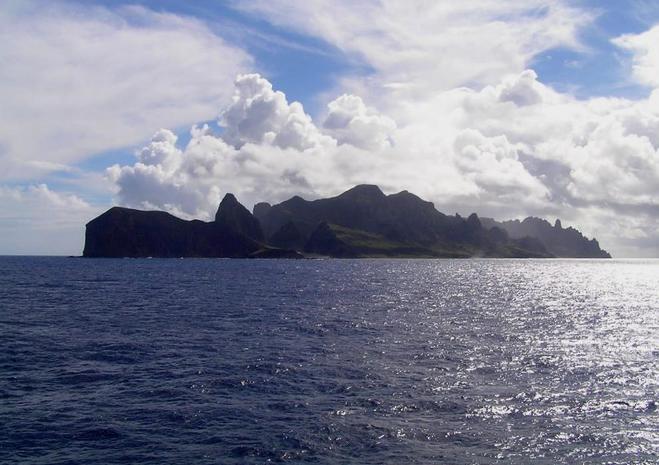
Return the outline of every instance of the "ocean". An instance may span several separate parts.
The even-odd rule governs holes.
[[[0,464],[244,464],[285,463],[344,464],[652,464],[659,463],[659,260],[354,260],[92,259],[0,256]]]

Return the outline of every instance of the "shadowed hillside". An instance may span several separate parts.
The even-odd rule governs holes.
[[[490,219],[481,219],[474,213],[467,218],[446,215],[436,210],[433,204],[407,191],[386,195],[375,185],[359,185],[335,197],[310,201],[297,196],[276,205],[258,203],[251,214],[231,193],[223,197],[213,222],[185,221],[164,212],[150,212],[114,207],[87,224],[84,257],[221,257],[298,258],[303,255],[348,258],[372,257],[451,258],[486,257],[532,258],[563,257],[608,257],[595,240],[588,241],[574,228],[561,229],[560,223],[553,227],[545,221],[533,218],[520,222],[498,223]]]

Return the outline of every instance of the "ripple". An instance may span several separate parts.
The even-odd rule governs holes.
[[[526,260],[332,260],[295,262],[232,260],[78,260],[0,257],[0,397],[4,436],[0,437],[0,463],[172,464],[183,463],[261,464],[271,462],[337,464],[426,463],[651,464],[659,461],[659,417],[657,413],[659,320],[658,261]]]

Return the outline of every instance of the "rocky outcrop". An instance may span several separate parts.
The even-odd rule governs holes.
[[[612,258],[607,251],[601,249],[597,239],[588,239],[579,231],[571,227],[563,228],[561,221],[557,219],[553,225],[544,219],[533,217],[528,217],[522,221],[516,220],[499,222],[488,218],[482,220],[488,228],[495,227],[505,230],[512,239],[521,239],[525,237],[530,237],[539,240],[551,254],[557,257],[572,258]]]
[[[142,211],[118,207],[114,207],[88,223],[86,228],[85,245],[83,256],[90,257],[245,257],[263,247],[255,241],[225,226],[219,225],[214,222],[208,223],[196,220],[190,221],[182,220],[164,212],[152,211]]]
[[[539,218],[528,218],[523,221],[498,222],[472,214],[465,219],[459,215],[448,216],[436,210],[433,204],[405,191],[387,196],[375,185],[359,185],[335,197],[310,201],[297,196],[276,205],[258,203],[251,214],[231,193],[224,197],[212,222],[182,220],[164,212],[144,211],[114,207],[87,224],[84,257],[233,257],[256,258],[298,258],[305,254],[338,257],[449,257],[455,258],[478,257],[610,257],[594,239],[589,240],[574,228],[563,228],[559,220],[553,225]]]
[[[351,256],[355,257],[376,256],[454,257],[484,256],[523,257],[546,257],[551,256],[543,246],[536,243],[511,241],[504,229],[492,230],[483,227],[477,215],[473,214],[466,219],[459,216],[448,216],[436,210],[433,204],[405,191],[386,196],[376,185],[359,185],[333,198],[308,201],[296,196],[277,205],[261,204],[254,211],[262,226],[268,242],[276,246],[291,247],[311,253],[333,256]]]
[[[143,211],[118,207],[114,207],[88,223],[86,227],[85,244],[83,256],[88,257],[205,257],[256,258],[301,258],[300,254],[294,251],[277,249],[264,244],[262,231],[258,222],[230,193],[220,203],[215,222],[203,222],[198,220],[186,221],[164,212],[154,211]]]
[[[286,223],[269,238],[269,243],[276,247],[298,249],[296,250],[301,250],[305,247],[306,240],[305,236],[301,233],[295,224],[291,221]]]
[[[232,230],[258,242],[264,242],[264,236],[259,221],[241,204],[237,200],[234,195],[229,193],[224,197],[219,206],[215,216],[215,221],[216,225]]]

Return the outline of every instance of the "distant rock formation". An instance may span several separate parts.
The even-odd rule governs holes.
[[[578,230],[571,227],[563,228],[561,222],[558,218],[553,226],[546,220],[534,217],[528,217],[522,221],[514,220],[498,222],[490,218],[483,218],[482,221],[485,226],[490,228],[495,227],[505,230],[512,239],[519,239],[523,237],[534,237],[544,244],[547,250],[556,257],[571,258],[612,258],[607,251],[601,249],[597,240],[584,237]]]
[[[224,197],[219,206],[215,216],[215,221],[216,225],[230,229],[258,242],[264,243],[264,236],[259,221],[241,204],[237,200],[234,195],[229,193]]]
[[[297,249],[302,249],[307,240],[298,229],[296,225],[291,221],[286,223],[269,238],[269,243],[277,247]]]
[[[257,220],[229,193],[221,203],[214,222],[203,222],[198,220],[186,221],[164,212],[152,211],[143,211],[118,207],[114,207],[88,223],[86,227],[84,257],[182,257],[281,258],[301,258],[300,254],[291,250],[283,250],[270,247],[263,243],[263,234]]]
[[[259,220],[269,243],[301,250],[308,253],[338,257],[545,257],[551,256],[540,242],[511,241],[503,230],[493,231],[483,228],[477,215],[473,214],[466,220],[459,216],[447,216],[436,210],[432,204],[406,191],[386,196],[376,185],[359,185],[336,197],[311,201],[304,200],[299,195],[277,205],[261,203],[254,207],[254,214]]]
[[[87,224],[84,257],[210,257],[299,258],[304,255],[348,258],[373,257],[448,257],[452,258],[485,257],[543,258],[550,257],[609,257],[594,239],[589,241],[573,228],[563,229],[559,221],[552,227],[548,222],[535,218],[501,223],[472,214],[465,219],[458,215],[448,216],[436,210],[433,204],[405,191],[387,196],[375,185],[359,185],[335,197],[310,201],[297,196],[276,205],[257,203],[251,213],[230,193],[223,198],[213,222],[186,221],[163,212],[150,212],[114,207]]]

